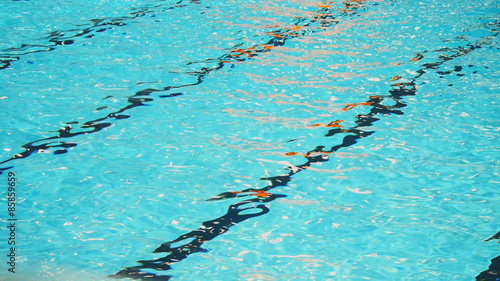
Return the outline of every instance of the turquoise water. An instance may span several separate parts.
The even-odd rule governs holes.
[[[16,261],[14,274],[4,261],[0,269],[1,280],[110,280],[127,276],[149,280],[345,280],[473,280],[499,254],[498,243],[483,241],[499,231],[498,158],[498,95],[499,81],[498,36],[500,4],[496,1],[346,1],[337,3],[314,1],[40,1],[5,1],[0,28],[0,104],[2,203],[1,256],[9,255],[8,180],[15,177]]]

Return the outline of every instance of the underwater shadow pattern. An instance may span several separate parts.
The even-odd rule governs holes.
[[[387,116],[404,114],[402,109],[407,106],[402,99],[407,96],[415,96],[417,92],[417,82],[425,73],[436,72],[441,75],[455,74],[460,77],[464,75],[462,72],[463,66],[455,66],[453,71],[438,71],[442,65],[456,58],[464,56],[477,49],[490,45],[493,38],[498,36],[497,29],[492,29],[492,36],[483,38],[477,42],[454,48],[444,48],[429,52],[437,52],[441,54],[436,62],[421,64],[420,68],[413,77],[404,79],[408,82],[396,82],[392,84],[387,96],[371,96],[365,101],[346,105],[342,110],[349,110],[359,106],[371,107],[368,113],[355,115],[357,125],[350,128],[344,128],[341,124],[342,120],[335,120],[326,124],[314,124],[310,126],[330,128],[324,136],[329,137],[339,134],[345,134],[341,142],[330,147],[318,146],[314,149],[304,153],[296,152],[285,153],[289,156],[301,155],[307,160],[304,164],[288,166],[289,173],[260,179],[270,182],[267,186],[259,189],[247,189],[236,191],[224,192],[206,200],[216,201],[250,196],[254,198],[231,204],[227,214],[221,217],[205,222],[197,229],[182,235],[175,239],[164,243],[152,253],[170,253],[162,258],[150,260],[141,260],[137,262],[142,265],[128,267],[108,277],[119,279],[126,278],[145,280],[169,280],[173,276],[164,274],[158,274],[151,271],[162,271],[171,269],[172,265],[185,259],[192,254],[206,251],[201,245],[227,232],[229,228],[247,219],[263,215],[270,212],[269,204],[265,205],[256,203],[269,203],[287,195],[279,194],[274,194],[269,191],[277,187],[286,186],[292,179],[293,175],[305,171],[312,165],[323,162],[329,161],[331,154],[341,149],[355,145],[359,139],[366,138],[376,132],[367,130],[375,122]],[[239,211],[251,210],[259,208],[260,212],[254,212],[250,215],[239,216]],[[424,54],[417,54],[410,61],[417,63],[424,58]],[[172,247],[172,244],[187,241],[180,246]],[[391,80],[396,81],[403,78],[395,75]],[[498,265],[498,258],[495,258],[491,266]],[[392,105],[384,105],[383,102],[390,102]],[[251,205],[242,209],[238,209],[245,205]],[[494,237],[489,239],[498,239]]]
[[[77,146],[77,142],[68,142],[62,140],[80,135],[96,133],[112,125],[112,121],[127,119],[132,116],[123,113],[131,109],[147,105],[155,100],[150,96],[154,93],[170,91],[178,91],[183,88],[195,86],[201,84],[209,73],[222,69],[226,64],[233,68],[235,63],[254,58],[260,54],[271,51],[275,46],[283,46],[287,40],[309,33],[317,32],[321,29],[308,28],[314,25],[326,28],[338,23],[332,13],[333,7],[329,5],[321,5],[313,16],[305,18],[296,18],[293,27],[275,29],[275,30],[265,33],[271,37],[267,42],[246,48],[240,48],[243,43],[232,48],[225,54],[217,58],[213,58],[198,62],[189,62],[188,65],[202,63],[213,63],[214,67],[203,67],[196,71],[192,71],[187,74],[195,77],[195,82],[178,85],[144,89],[127,98],[127,105],[100,118],[84,122],[76,121],[65,122],[66,126],[58,130],[56,136],[44,138],[29,142],[20,146],[26,149],[22,152],[17,153],[10,158],[0,162],[1,165],[14,160],[23,159],[39,152],[57,149],[53,153],[57,155],[67,153],[69,148]],[[129,17],[98,21],[95,26],[79,30],[71,30],[75,33],[71,38],[79,37],[94,31],[98,32],[101,25],[125,25],[125,21],[146,15],[146,11],[140,10]],[[358,4],[352,5],[346,1],[345,8],[340,14],[346,16],[354,16],[357,9],[364,7]],[[64,31],[57,31],[52,35],[50,40],[69,40]],[[171,98],[182,95],[182,92],[174,92],[167,94],[159,95],[159,98]],[[180,4],[187,1],[179,1],[177,5],[165,9],[170,9],[188,6]],[[14,168],[14,166],[0,168],[0,175],[6,170]],[[199,4],[198,0],[189,2]],[[112,98],[107,96],[103,99]]]
[[[154,17],[154,13],[159,13],[173,9],[186,7],[192,4],[199,4],[198,1],[188,0],[180,0],[167,7],[160,3],[152,7],[133,8],[131,12],[126,16],[110,18],[91,19],[89,24],[83,25],[88,27],[52,31],[45,37],[36,39],[41,39],[47,43],[37,44],[21,44],[21,46],[0,50],[0,70],[10,68],[14,62],[19,61],[24,55],[41,52],[49,52],[57,49],[62,46],[74,44],[78,38],[92,38],[98,33],[104,32],[109,29],[133,23],[132,20],[146,16]]]
[[[500,256],[497,256],[491,260],[491,263],[487,270],[486,270],[482,272],[477,276],[476,277],[476,281],[499,281],[500,279]],[[498,243],[500,243],[500,231],[494,235],[487,239],[483,241],[486,242],[494,240],[498,240]]]
[[[342,120],[335,120],[327,124],[312,124],[311,126],[329,128],[324,137],[329,137],[339,134],[345,134],[341,142],[330,147],[319,146],[307,152],[288,152],[287,156],[301,155],[306,159],[305,163],[288,167],[289,172],[285,174],[261,179],[270,183],[261,189],[245,189],[240,191],[224,192],[207,200],[212,201],[244,197],[253,197],[230,205],[226,214],[217,218],[205,222],[197,229],[184,234],[173,240],[161,244],[153,253],[170,253],[164,257],[152,260],[138,260],[139,265],[125,268],[110,276],[117,279],[128,278],[146,280],[169,280],[172,276],[146,272],[147,270],[164,271],[171,269],[171,265],[183,260],[193,253],[204,252],[203,244],[227,232],[229,228],[243,221],[269,213],[269,203],[285,195],[268,192],[276,187],[285,186],[292,180],[292,176],[307,169],[312,165],[329,160],[332,153],[356,144],[359,139],[367,137],[376,132],[366,130],[383,116],[405,114],[401,109],[407,106],[403,101],[404,96],[413,96],[417,94],[417,80],[427,72],[434,71],[440,75],[461,74],[462,66],[455,66],[454,71],[438,71],[441,65],[455,58],[466,55],[470,52],[486,45],[492,40],[485,39],[462,47],[443,49],[428,52],[445,52],[437,62],[423,64],[414,77],[408,78],[406,82],[394,83],[388,95],[371,96],[365,101],[346,105],[343,109],[347,111],[359,106],[369,106],[369,112],[355,116],[357,126],[345,129],[341,124]],[[123,113],[130,109],[147,105],[154,100],[150,94],[181,89],[201,84],[207,75],[228,65],[234,66],[234,62],[242,62],[269,51],[275,47],[285,45],[286,41],[316,31],[308,28],[314,25],[327,28],[337,23],[332,7],[329,2],[319,7],[317,14],[310,18],[298,18],[293,27],[277,29],[267,33],[271,38],[265,43],[241,49],[242,44],[231,49],[223,56],[189,64],[205,63],[210,62],[214,63],[214,67],[204,67],[189,73],[197,78],[193,83],[176,86],[167,86],[156,89],[150,88],[139,91],[127,99],[128,105],[101,118],[84,122],[67,122],[67,126],[58,130],[56,136],[40,139],[21,146],[26,150],[0,163],[4,164],[14,160],[26,158],[34,153],[55,148],[54,155],[67,153],[68,149],[78,145],[74,142],[67,142],[62,140],[80,135],[99,132],[112,125],[112,120],[128,119],[132,116]],[[143,16],[149,11],[143,10],[130,16],[111,20],[93,21],[93,26],[79,30],[68,30],[74,34],[67,37],[68,31],[54,32],[47,37],[49,42],[46,46],[23,46],[7,50],[19,52],[19,56],[10,58],[0,57],[0,69],[9,67],[13,61],[18,60],[20,55],[36,52],[51,51],[57,46],[73,44],[74,38],[91,35],[96,32],[102,32],[111,26],[126,25],[125,21]],[[345,11],[339,11],[341,16],[353,16],[357,9],[363,8],[360,0],[345,3]],[[158,96],[162,98],[172,98],[183,94],[181,91]],[[419,62],[425,55],[418,54],[410,61]],[[13,167],[0,168],[0,174],[5,170]],[[186,241],[182,246],[171,246]],[[401,76],[395,76],[393,80],[400,80]],[[392,106],[383,104],[392,101]],[[76,130],[72,125],[80,125]],[[179,5],[185,1],[178,1]]]

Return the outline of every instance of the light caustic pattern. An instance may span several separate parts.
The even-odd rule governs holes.
[[[358,140],[371,136],[375,132],[367,130],[377,121],[387,116],[405,114],[402,110],[406,105],[403,100],[405,96],[413,96],[417,94],[417,81],[425,74],[431,71],[437,71],[441,64],[459,57],[464,56],[476,49],[488,44],[491,38],[497,36],[497,32],[493,28],[491,36],[479,42],[470,43],[463,47],[451,48],[438,51],[444,54],[435,62],[421,64],[415,75],[403,78],[403,74],[389,78],[392,83],[387,95],[370,96],[364,101],[344,105],[340,110],[348,111],[358,107],[368,107],[367,113],[353,116],[357,125],[353,127],[344,127],[341,123],[345,120],[333,120],[328,123],[316,123],[307,125],[312,128],[329,129],[324,136],[329,137],[339,134],[345,134],[341,143],[330,147],[319,146],[309,151],[292,152],[283,153],[283,157],[301,156],[305,158],[305,163],[288,166],[288,173],[261,179],[270,182],[266,187],[224,192],[206,200],[215,201],[245,197],[250,199],[231,204],[226,214],[220,217],[205,222],[197,229],[184,234],[173,240],[164,243],[153,252],[156,253],[169,253],[164,257],[152,260],[142,260],[138,261],[141,265],[128,267],[110,276],[116,278],[130,278],[146,280],[168,280],[172,276],[155,273],[149,273],[148,269],[156,271],[170,270],[174,264],[188,258],[191,254],[208,251],[203,248],[203,244],[226,232],[232,227],[243,221],[255,217],[264,215],[270,212],[269,204],[264,204],[286,196],[285,194],[276,194],[271,192],[274,188],[287,186],[294,175],[306,171],[314,164],[329,161],[332,154],[339,150],[356,144]],[[355,14],[358,9],[362,9],[365,1],[343,1],[344,9],[333,9],[333,2],[328,2],[318,5],[315,14],[308,18],[298,18],[296,24],[285,28],[281,28],[266,33],[270,38],[268,42],[245,48],[235,48],[216,60],[219,66],[213,68],[204,68],[199,71],[199,82],[203,81],[203,77],[213,71],[236,62],[240,63],[256,57],[260,54],[272,51],[274,47],[286,45],[287,40],[300,37],[308,32],[313,32],[315,27],[328,28],[337,23],[336,18]],[[408,58],[408,63],[418,64],[425,56],[419,53],[412,58]],[[439,73],[444,75],[461,71],[459,66],[453,71]],[[171,88],[159,89],[159,91],[168,90]],[[172,244],[183,244],[177,247]],[[433,52],[438,50],[428,50]]]
[[[441,75],[460,74],[462,68],[458,66],[452,71],[439,71],[441,65],[456,58],[462,57],[477,49],[488,45],[498,34],[498,23],[493,23],[490,34],[476,42],[470,42],[462,46],[416,53],[412,57],[408,57],[406,63],[414,65],[418,70],[415,74],[397,73],[387,79],[391,84],[385,95],[370,95],[363,100],[338,106],[337,110],[343,112],[364,108],[366,113],[353,116],[355,126],[348,127],[343,125],[347,121],[338,119],[323,123],[313,123],[305,125],[326,137],[343,136],[340,143],[328,147],[319,145],[307,151],[290,151],[281,154],[284,159],[303,157],[303,163],[289,166],[286,173],[261,179],[269,183],[261,188],[253,188],[224,192],[207,199],[207,201],[216,201],[241,198],[246,199],[229,205],[227,213],[222,216],[204,222],[201,226],[159,246],[154,252],[168,255],[152,260],[139,260],[137,266],[130,266],[109,276],[113,278],[128,278],[146,280],[169,280],[172,276],[158,272],[170,270],[173,265],[186,259],[192,254],[207,251],[203,248],[203,244],[225,233],[232,227],[243,221],[270,213],[269,203],[287,195],[274,193],[274,189],[288,185],[297,173],[306,173],[313,165],[329,161],[337,151],[353,146],[361,139],[371,136],[375,131],[370,129],[376,121],[395,115],[404,115],[404,97],[415,96],[418,92],[417,83],[426,73],[435,72]],[[102,117],[84,122],[74,121],[67,122],[66,126],[57,131],[55,136],[40,139],[21,145],[25,150],[16,154],[0,163],[5,164],[28,157],[41,151],[54,150],[55,155],[67,153],[79,145],[75,142],[69,142],[65,140],[79,135],[97,133],[110,126],[117,120],[131,120],[131,109],[145,106],[154,101],[153,94],[159,94],[159,98],[173,98],[183,95],[182,90],[203,83],[209,76],[224,68],[230,67],[236,69],[238,65],[250,62],[262,54],[273,52],[276,48],[285,46],[291,41],[318,32],[330,29],[339,23],[339,19],[346,20],[378,2],[361,0],[339,1],[328,1],[315,4],[313,11],[304,16],[297,16],[293,22],[283,26],[277,26],[264,34],[265,39],[260,43],[247,47],[238,46],[230,49],[224,54],[215,58],[208,58],[201,62],[188,63],[195,66],[199,63],[215,65],[210,67],[202,67],[188,73],[196,78],[194,82],[178,85],[169,85],[156,88],[146,88],[127,98],[127,105]],[[35,52],[48,52],[62,46],[72,44],[80,37],[90,37],[111,27],[126,25],[128,21],[145,15],[152,11],[187,8],[202,1],[179,1],[175,5],[167,7],[159,6],[137,10],[125,17],[112,19],[94,20],[92,26],[87,28],[53,32],[47,37],[48,43],[44,45],[30,45],[4,50],[7,55],[2,55],[0,69],[7,69],[19,60],[23,55]],[[421,63],[427,54],[440,53],[439,58],[433,62]],[[0,168],[0,172],[14,168],[13,166]],[[498,235],[490,239],[498,239]]]

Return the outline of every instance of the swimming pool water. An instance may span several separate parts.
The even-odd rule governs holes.
[[[1,256],[9,255],[8,179],[16,178],[15,241],[15,273],[7,271],[11,266],[3,261],[0,276],[6,280],[110,280],[127,277],[152,280],[473,280],[498,254],[498,243],[483,241],[498,232],[498,96],[499,80],[498,53],[499,3],[495,1],[226,1],[55,1],[48,2],[30,1],[7,1],[1,12],[0,69],[1,133],[2,230]]]

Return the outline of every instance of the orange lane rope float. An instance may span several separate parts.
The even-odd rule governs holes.
[[[247,189],[249,190],[237,191],[230,191],[221,193],[216,196],[210,198],[205,201],[213,201],[227,199],[232,198],[236,198],[248,196],[254,196],[258,198],[268,198],[275,195],[271,193],[264,190],[258,189]]]
[[[267,198],[271,196],[271,193],[265,191],[259,190],[254,192],[256,193],[254,194],[250,194],[257,197]]]
[[[330,151],[312,151],[314,152],[310,152],[303,154],[302,154],[298,152],[289,152],[285,153],[285,156],[302,156],[306,158],[322,155],[329,154],[333,153]],[[308,166],[304,166],[301,168],[308,168]],[[344,130],[344,132],[348,132],[350,131]]]
[[[341,110],[345,111],[350,110],[356,107],[361,105],[366,106],[371,106],[375,104],[376,103],[380,102],[380,101],[382,98],[378,96],[370,96],[370,101],[364,102],[354,103],[348,104]]]
[[[237,48],[230,50],[226,58],[239,58],[245,56],[248,58],[252,58],[258,55],[258,53],[268,52],[273,48],[279,45],[282,45],[283,43],[279,43],[275,41],[271,40],[270,42],[264,44],[260,44],[253,46],[245,48]],[[264,34],[273,38],[274,39],[279,39],[281,42],[291,37],[297,37],[302,35],[299,31],[303,30],[306,27],[298,25],[293,26],[288,28],[266,32]],[[229,60],[221,59],[220,62],[223,63],[232,63]]]
[[[342,110],[346,111],[349,110],[350,110],[356,107],[361,105],[368,106],[372,105],[374,103],[372,102],[358,102],[360,103],[355,103],[347,104]]]
[[[312,127],[342,127],[339,123],[343,122],[345,120],[337,120],[333,121],[327,124],[318,123],[310,125]]]
[[[419,61],[423,59],[423,55],[421,54],[416,54],[416,55],[415,57],[410,60],[412,61]]]
[[[241,58],[241,57],[252,58],[256,56],[260,53],[267,52],[274,48],[275,47],[274,45],[266,44],[257,44],[259,45],[249,47],[247,48],[237,48],[230,50],[228,54],[224,57],[227,58],[218,60],[222,63],[232,63],[232,61],[226,59],[234,58],[235,59],[241,60],[245,60],[245,58]],[[281,37],[286,39],[286,36]],[[275,36],[273,37],[277,38],[279,37]]]

